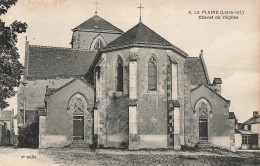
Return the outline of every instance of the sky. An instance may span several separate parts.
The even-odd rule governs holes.
[[[238,1],[240,0],[215,0],[217,1],[199,0],[194,1],[186,0],[106,0],[97,0],[98,15],[124,31],[128,30],[138,23],[140,14],[138,7],[142,3],[142,22],[170,42],[183,50],[193,57],[197,57],[202,49],[209,76],[211,81],[216,77],[222,78],[222,96],[231,101],[230,112],[235,112],[239,122],[243,122],[252,116],[252,111],[259,111],[259,97],[260,93],[259,88],[259,72],[260,34],[259,30],[260,14],[260,3],[256,0]],[[95,0],[18,0],[17,4],[8,10],[8,13],[1,18],[8,24],[15,20],[19,20],[28,24],[27,33],[19,35],[17,45],[21,58],[21,62],[24,63],[25,42],[25,35],[32,46],[33,45],[56,46],[61,47],[70,47],[70,43],[72,34],[71,30],[94,15],[95,11]],[[237,17],[239,19],[223,19],[222,14],[204,14],[214,10],[220,12],[229,12],[228,16]],[[221,16],[221,19],[199,19],[199,16]],[[9,99],[11,106],[7,109],[16,108],[16,99]],[[242,14],[236,13],[232,15],[231,11],[241,11]]]

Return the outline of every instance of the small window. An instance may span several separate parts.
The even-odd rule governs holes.
[[[249,140],[248,142],[248,136],[242,136],[242,144],[248,144]]]
[[[123,92],[123,63],[122,59],[118,56],[117,63],[117,91]]]
[[[94,50],[98,50],[103,47],[104,47],[104,44],[103,43],[100,39],[95,43]]]
[[[148,63],[148,90],[151,91],[156,91],[157,89],[157,65],[155,57],[151,57]]]
[[[248,125],[248,130],[252,131],[251,130],[251,125]]]

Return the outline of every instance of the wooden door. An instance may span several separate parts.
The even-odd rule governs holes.
[[[84,138],[84,116],[73,116],[73,139],[76,140],[83,140]]]
[[[199,119],[199,140],[202,141],[208,141],[208,123],[207,119]]]

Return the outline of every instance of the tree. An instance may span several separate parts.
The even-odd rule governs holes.
[[[27,24],[19,21],[14,21],[11,25],[7,26],[6,26],[4,21],[0,18],[0,109],[3,109],[10,105],[6,102],[7,97],[8,98],[12,98],[15,94],[14,87],[18,87],[19,86],[22,70],[22,66],[20,62],[18,60],[20,56],[19,55],[18,50],[16,46],[17,42],[17,35],[20,33],[26,32],[27,26]],[[6,14],[8,9],[12,6],[16,4],[17,0],[0,0],[0,16]]]

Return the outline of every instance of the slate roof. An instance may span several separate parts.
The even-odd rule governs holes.
[[[94,15],[94,16],[84,22],[75,28],[74,27],[73,31],[78,30],[91,30],[108,31],[114,31],[118,32],[123,33],[123,31],[110,23],[99,16],[98,15]]]
[[[141,22],[140,22],[135,26],[133,27],[129,30],[103,48],[102,50],[107,50],[116,49],[119,47],[126,47],[139,45],[150,46],[150,47],[153,46],[164,48],[169,48],[173,49],[178,52],[185,56],[189,56],[185,52],[173,45],[155,32]]]
[[[205,84],[209,84],[209,80],[207,74],[206,67],[205,67],[201,58],[202,57],[187,57],[185,60],[185,64],[184,69],[186,73],[190,76],[191,85]]]
[[[58,47],[54,47],[40,46],[30,45],[29,48],[28,72],[28,75],[25,76],[28,77],[34,77],[41,78],[39,77],[61,76],[73,76],[86,74],[90,66],[96,55],[96,51],[86,51],[67,48]]]
[[[260,122],[260,115],[258,115],[253,117],[252,117],[243,123],[244,124],[259,124]]]
[[[10,121],[11,119],[12,111],[10,110],[6,110],[1,112],[0,121]]]

